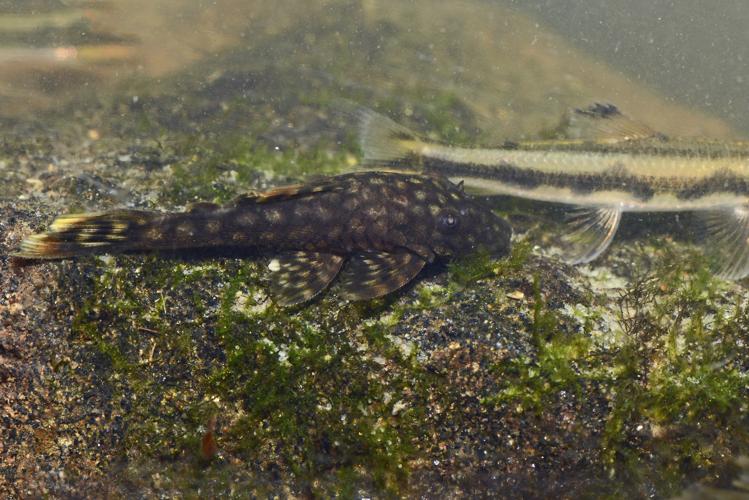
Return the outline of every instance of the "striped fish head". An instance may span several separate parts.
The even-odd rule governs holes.
[[[430,200],[429,209],[432,219],[431,247],[435,254],[443,257],[462,256],[480,250],[487,251],[493,256],[498,257],[506,255],[509,251],[512,231],[510,225],[479,200],[468,197],[460,187],[445,179],[435,179],[434,181],[438,188],[434,199]]]

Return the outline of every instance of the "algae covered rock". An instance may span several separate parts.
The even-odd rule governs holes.
[[[482,2],[463,2],[466,8],[432,6],[433,14],[459,23],[432,24],[418,2],[401,3],[384,13],[371,2],[342,2],[347,16],[316,6],[305,19],[261,9],[255,39],[156,80],[144,79],[76,98],[60,110],[20,120],[4,119],[0,151],[0,477],[0,491],[12,496],[297,496],[392,497],[396,496],[667,497],[700,480],[710,488],[729,487],[736,468],[731,458],[747,451],[749,319],[745,287],[712,277],[699,253],[681,238],[683,221],[627,224],[606,256],[592,265],[573,269],[545,252],[554,229],[554,211],[506,200],[489,200],[512,223],[518,235],[511,256],[497,261],[484,256],[428,267],[413,284],[392,296],[369,302],[345,302],[335,291],[304,307],[280,309],[268,297],[267,259],[240,259],[230,255],[106,256],[13,269],[9,257],[24,237],[43,228],[59,213],[120,207],[173,210],[197,201],[226,202],[238,194],[352,169],[360,157],[350,117],[336,111],[335,100],[345,97],[386,112],[440,140],[469,144],[543,133],[566,107],[584,104],[604,88],[658,111],[660,122],[681,121],[693,130],[726,130],[722,124],[673,106],[611,72],[586,70],[591,79],[564,75],[573,50],[549,33],[532,45],[535,24],[520,13]],[[474,26],[496,29],[498,19],[527,30],[501,30],[501,43],[493,43]],[[649,233],[667,224],[675,238]]]

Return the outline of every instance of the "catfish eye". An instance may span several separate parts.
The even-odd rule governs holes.
[[[457,214],[451,211],[447,211],[440,214],[438,220],[439,225],[441,229],[449,230],[454,229],[459,225],[459,218]]]

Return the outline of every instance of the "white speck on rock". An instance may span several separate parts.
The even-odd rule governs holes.
[[[407,404],[402,400],[400,400],[394,404],[392,410],[391,414],[394,416],[401,412],[402,411],[406,408],[407,408]]]

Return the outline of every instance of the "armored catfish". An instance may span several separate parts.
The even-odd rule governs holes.
[[[463,256],[482,247],[497,257],[506,254],[510,245],[511,227],[480,202],[465,195],[461,188],[443,177],[376,172],[364,172],[325,178],[304,184],[292,185],[243,196],[226,206],[204,203],[194,205],[185,212],[169,213],[135,210],[118,210],[100,213],[64,215],[54,220],[48,232],[31,236],[23,242],[15,257],[24,260],[65,258],[88,254],[185,250],[217,247],[236,247],[275,256],[270,263],[272,292],[281,305],[293,305],[308,301],[324,290],[337,278],[344,298],[362,300],[383,296],[400,288],[412,280],[426,264],[436,259]]]

